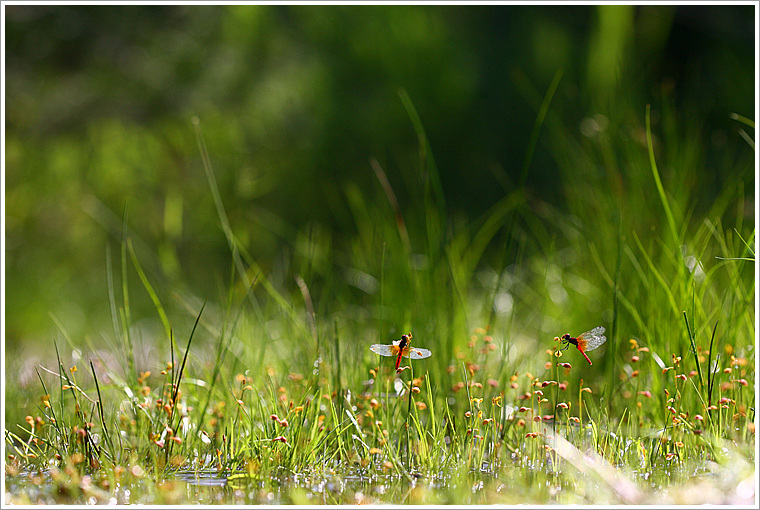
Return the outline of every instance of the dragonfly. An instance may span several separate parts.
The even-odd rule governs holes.
[[[396,356],[395,368],[398,372],[402,357],[414,359],[423,359],[431,356],[431,351],[423,348],[415,348],[411,347],[412,332],[402,335],[401,339],[393,341],[392,345],[378,344],[374,344],[369,347],[371,351],[382,356]]]
[[[577,337],[573,337],[568,334],[564,334],[561,338],[556,338],[556,340],[560,340],[566,346],[559,350],[564,350],[568,348],[570,344],[575,345],[590,365],[593,365],[586,352],[593,350],[605,343],[607,339],[604,335],[605,331],[604,327],[600,326],[583,333]]]

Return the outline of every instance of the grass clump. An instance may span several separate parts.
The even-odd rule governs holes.
[[[110,341],[116,362],[92,343],[87,354],[60,330],[78,361],[57,352],[56,368],[38,368],[40,403],[17,428],[5,430],[7,503],[246,503],[599,504],[694,503],[693,487],[699,482],[701,503],[746,503],[751,497],[755,443],[754,228],[742,213],[745,183],[725,188],[706,212],[689,202],[688,195],[670,193],[647,110],[644,145],[625,152],[621,166],[647,164],[636,179],[612,163],[594,186],[576,187],[577,180],[565,178],[569,213],[530,194],[523,181],[479,220],[469,224],[449,217],[424,128],[408,96],[401,94],[420,142],[419,199],[403,210],[378,161],[370,163],[380,184],[373,200],[349,184],[342,192],[356,235],[340,238],[316,224],[297,234],[285,257],[267,268],[252,260],[227,217],[201,133],[197,132],[207,178],[230,253],[229,278],[215,303],[184,291],[165,296],[143,269],[125,225],[121,249],[121,297],[117,300],[110,262],[108,279],[114,327]],[[371,343],[388,343],[412,330],[415,346],[433,350],[431,358],[404,361],[397,372],[391,360],[368,351]],[[567,332],[574,335],[598,325],[607,326],[609,342],[590,354],[591,366],[574,350],[562,351],[552,338]],[[608,157],[603,144],[592,147],[556,136],[582,173]],[[155,311],[153,326],[133,322],[129,273],[134,270]],[[542,108],[550,132],[561,131]],[[148,346],[150,360],[138,354]]]

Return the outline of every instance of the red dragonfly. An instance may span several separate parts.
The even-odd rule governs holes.
[[[581,334],[577,337],[572,337],[568,334],[564,334],[561,338],[555,338],[555,340],[560,340],[566,346],[559,350],[564,350],[568,348],[570,344],[575,345],[580,352],[591,366],[592,363],[586,353],[599,347],[608,339],[604,336],[605,328],[600,326]]]
[[[431,356],[431,351],[427,349],[411,347],[411,341],[412,335],[411,332],[402,336],[400,340],[394,340],[392,345],[378,344],[371,345],[370,350],[373,352],[382,356],[397,356],[395,367],[398,371],[402,357],[417,359],[423,359]]]

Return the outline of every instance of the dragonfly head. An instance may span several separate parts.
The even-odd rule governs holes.
[[[557,339],[565,346],[559,349],[560,351],[565,350],[569,347],[570,343],[570,338],[572,337],[568,334],[565,334],[560,338]]]

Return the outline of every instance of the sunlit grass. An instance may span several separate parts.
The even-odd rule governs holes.
[[[568,185],[571,215],[518,189],[472,225],[447,219],[429,145],[410,99],[402,94],[421,145],[420,201],[402,212],[378,162],[372,163],[380,184],[375,201],[349,185],[343,192],[357,235],[342,240],[316,225],[298,234],[288,256],[273,267],[262,268],[233,234],[199,130],[199,145],[223,233],[231,250],[229,277],[218,299],[206,301],[185,291],[166,296],[143,270],[124,221],[119,294],[109,260],[109,282],[116,363],[108,363],[91,341],[85,353],[70,354],[79,344],[65,334],[65,320],[58,320],[67,348],[56,342],[57,366],[39,368],[39,399],[24,423],[5,431],[7,500],[11,502],[224,503],[626,504],[694,502],[693,486],[700,484],[699,503],[751,502],[755,443],[754,228],[742,217],[743,185],[723,191],[713,208],[700,215],[690,203],[677,203],[660,177],[647,115],[645,145],[624,154],[633,161],[646,161],[646,171],[635,183],[656,199],[644,203],[629,196],[641,191],[588,185],[582,192]],[[414,346],[432,350],[431,358],[404,361],[397,373],[393,359],[369,352],[371,343],[387,343],[412,330]],[[576,349],[560,350],[553,337],[606,325],[609,341],[589,354],[591,366]],[[130,302],[143,290],[154,307],[156,328],[133,323]],[[593,165],[595,156],[566,138],[561,149],[579,156],[574,165]],[[154,358],[142,365],[135,354],[138,338],[149,335]],[[182,317],[171,317],[165,300],[172,299],[188,312]],[[138,275],[142,290],[127,285],[132,270]]]

